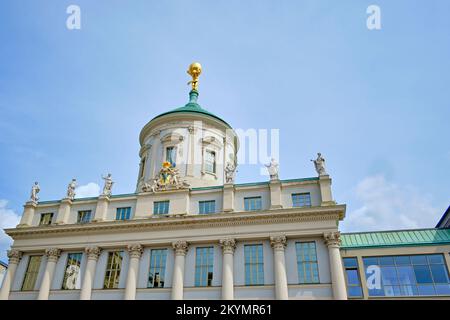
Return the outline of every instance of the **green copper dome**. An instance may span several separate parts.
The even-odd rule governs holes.
[[[222,122],[230,128],[232,127],[225,121],[219,117],[212,113],[204,109],[197,103],[198,93],[196,90],[191,90],[189,94],[190,98],[190,99],[189,103],[188,103],[182,107],[177,108],[173,110],[163,113],[153,118],[152,121],[158,118],[169,114],[180,113],[198,113],[212,117]]]

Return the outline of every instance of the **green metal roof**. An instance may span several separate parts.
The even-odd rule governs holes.
[[[228,126],[230,128],[232,127],[225,121],[219,117],[212,113],[204,109],[197,103],[198,93],[197,91],[193,90],[191,90],[189,94],[190,98],[190,99],[189,103],[188,103],[182,107],[177,108],[173,110],[163,113],[153,118],[152,121],[157,118],[161,117],[165,115],[176,113],[198,113],[206,115],[214,118],[222,122]]]
[[[342,242],[341,249],[359,249],[364,248],[387,247],[412,246],[434,245],[441,244],[450,244],[450,229],[419,229],[415,230],[400,230],[371,232],[349,233],[342,233],[341,238]]]

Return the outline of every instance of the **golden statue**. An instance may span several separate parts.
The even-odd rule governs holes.
[[[202,71],[202,67],[200,63],[196,62],[195,62],[191,64],[188,69],[187,72],[192,78],[192,80],[188,82],[188,86],[190,83],[192,86],[192,90],[198,91],[198,78]]]

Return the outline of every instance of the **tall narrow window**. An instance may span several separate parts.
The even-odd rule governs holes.
[[[164,288],[165,269],[166,265],[167,249],[152,249],[150,259],[150,266],[148,282],[147,287],[150,288]]]
[[[84,211],[78,211],[78,214],[77,223],[87,223],[91,221],[91,210],[86,210]]]
[[[297,242],[296,244],[297,266],[299,283],[304,284],[319,283],[318,265],[317,258],[316,250],[316,246],[315,242]]]
[[[145,168],[146,157],[142,158],[139,171],[139,178],[143,177]]]
[[[359,275],[357,258],[351,257],[353,258],[343,258],[343,260],[345,271],[345,276],[346,280],[348,297],[353,298],[363,297],[361,283]]]
[[[204,214],[215,213],[215,200],[210,200],[212,201],[199,201],[199,214]]]
[[[176,165],[176,147],[171,146],[166,148],[166,161],[170,163],[171,163],[172,167],[175,167]]]
[[[39,225],[50,225],[52,222],[53,217],[53,213],[42,213],[41,216]]]
[[[196,254],[195,277],[195,286],[199,287],[210,286],[212,285],[213,271],[213,265],[214,247],[196,247]]]
[[[211,173],[216,173],[216,154],[214,151],[206,150],[205,157],[205,171]]]
[[[258,244],[254,245],[244,245],[245,265],[245,285],[263,285],[264,283],[263,252],[263,248],[262,244]]]
[[[104,282],[104,287],[105,289],[109,289],[118,288],[120,276],[122,260],[123,260],[123,252],[121,251],[117,251],[113,252],[109,252]]]
[[[153,213],[156,214],[168,214],[169,212],[169,201],[155,201],[154,204],[154,208]]]
[[[81,265],[82,253],[69,253],[64,275],[62,289],[66,290],[81,289],[81,282],[80,271]]]
[[[260,196],[258,197],[248,197],[244,198],[244,205],[245,211],[252,211],[261,210],[262,208],[262,201]]]
[[[41,262],[42,256],[30,256],[29,259],[27,268],[22,286],[22,291],[30,291],[34,290]]]
[[[116,213],[116,220],[129,220],[130,218],[131,211],[131,207],[126,207],[122,208],[117,208]]]
[[[311,207],[311,200],[310,193],[299,193],[297,194],[292,194],[292,197],[293,207]]]

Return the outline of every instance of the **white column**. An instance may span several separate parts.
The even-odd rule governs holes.
[[[325,242],[328,248],[329,253],[330,267],[332,282],[333,295],[335,300],[347,300],[347,296],[345,280],[341,257],[339,248],[341,243],[340,236],[340,232],[332,232],[330,233],[324,234]]]
[[[50,248],[45,250],[45,254],[47,257],[47,261],[46,266],[40,288],[37,300],[48,300],[49,294],[50,289],[53,278],[55,268],[59,257],[61,253],[61,250],[54,248]]]
[[[285,256],[285,250],[287,242],[285,235],[281,235],[277,236],[270,237],[270,242],[273,249],[274,257],[274,267],[275,289],[275,296],[277,300],[288,300],[288,290],[286,269]]]
[[[4,278],[0,293],[0,300],[8,300],[11,287],[12,283],[13,282],[16,270],[21,258],[22,258],[22,252],[21,252],[17,250],[8,250],[7,255],[9,259],[8,269],[7,270]]]
[[[143,247],[139,244],[128,245],[129,258],[130,256],[129,263],[129,267],[127,276],[126,287],[124,297],[125,300],[135,300],[136,294],[137,282],[139,270],[140,257],[141,257],[143,251]]]
[[[222,273],[222,300],[234,300],[234,278],[233,265],[234,251],[236,247],[235,239],[228,238],[226,239],[221,239],[220,244],[222,248],[223,255],[223,259],[222,266],[223,266]]]
[[[89,247],[85,249],[85,251],[88,259],[85,272],[81,290],[80,295],[80,300],[90,300],[91,298],[92,288],[95,274],[96,266],[101,249],[97,247]]]
[[[175,258],[173,274],[172,287],[172,291],[171,296],[172,300],[183,300],[184,280],[185,256],[187,252],[188,248],[188,243],[185,241],[178,241],[173,243],[172,244],[173,248],[175,251]]]

